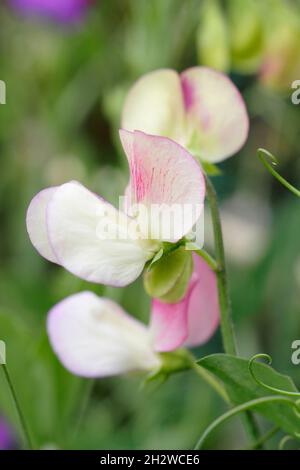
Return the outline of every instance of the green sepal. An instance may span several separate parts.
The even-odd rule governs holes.
[[[155,255],[150,262],[147,268],[148,271],[150,271],[155,263],[162,257],[164,253],[164,249],[162,247]]]
[[[146,270],[144,274],[144,284],[146,292],[152,297],[157,298],[165,302],[174,303],[179,301],[184,297],[192,273],[193,267],[192,253],[181,246],[175,250],[168,252],[163,255],[152,265],[150,270]]]
[[[189,351],[185,349],[179,349],[174,351],[170,352],[159,353],[161,360],[161,365],[160,369],[149,375],[144,381],[144,385],[148,384],[152,382],[157,382],[164,383],[170,375],[188,370],[193,367],[193,357]]]

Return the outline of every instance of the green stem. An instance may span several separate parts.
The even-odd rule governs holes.
[[[250,447],[249,446],[248,450],[254,450],[259,448],[270,439],[279,432],[280,428],[276,426],[275,426],[272,428],[267,432]]]
[[[224,349],[225,353],[233,355],[237,355],[237,349],[232,320],[231,308],[231,304],[228,291],[227,278],[222,230],[217,198],[215,190],[209,178],[206,176],[206,187],[207,195],[210,207],[213,226],[215,246],[215,255],[217,264],[220,268],[216,271],[219,296],[221,329]]]
[[[16,394],[15,389],[10,376],[7,366],[4,364],[2,364],[3,369],[6,380],[11,393],[12,398],[14,402],[15,406],[19,419],[27,445],[28,449],[33,450],[33,446],[29,431],[28,430],[27,424],[18,399]]]
[[[216,261],[211,255],[204,250],[202,249],[198,249],[193,251],[195,252],[194,253],[203,258],[211,268],[213,271],[217,272],[219,269],[218,263]]]
[[[226,403],[230,403],[230,401],[227,393],[225,389],[218,380],[216,380],[214,376],[201,366],[194,362],[193,364],[193,368],[197,374],[198,375],[212,387],[217,393]]]
[[[296,403],[292,400],[288,398],[275,396],[270,396],[268,397],[264,397],[252,400],[239,405],[225,413],[210,424],[201,436],[198,441],[195,447],[195,450],[199,450],[203,445],[205,441],[212,432],[220,425],[232,417],[240,413],[256,407],[263,404],[273,402],[285,403],[293,407],[298,409]]]
[[[223,239],[221,222],[216,192],[212,183],[206,175],[206,191],[210,207],[214,236],[216,262],[218,266],[218,270],[216,271],[218,291],[219,297],[221,330],[224,349],[226,354],[237,355],[237,347],[232,318],[232,314],[231,305],[228,288],[227,275]],[[259,432],[254,418],[250,413],[246,413],[245,418],[245,426],[249,435],[256,441],[259,437]]]
[[[83,398],[80,409],[78,417],[77,422],[75,425],[74,434],[74,439],[76,438],[79,432],[82,423],[85,417],[92,394],[95,385],[95,381],[94,379],[90,379],[87,383],[83,394]]]

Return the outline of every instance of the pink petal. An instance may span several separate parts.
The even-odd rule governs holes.
[[[174,350],[182,346],[187,339],[189,334],[188,313],[189,298],[196,283],[190,283],[186,296],[179,302],[171,304],[162,302],[155,298],[152,303],[151,318],[151,330],[153,335],[155,351],[165,352]]]
[[[240,148],[244,145],[248,135],[249,121],[245,104],[241,95],[238,90],[228,77],[221,73],[205,67],[195,67],[185,70],[181,75],[181,82],[190,133],[190,140],[196,142],[196,151],[202,159],[212,162],[219,162],[238,152]]]
[[[183,300],[177,303],[171,304],[164,303],[156,299],[153,299],[151,315],[151,329],[153,334],[155,350],[163,352],[171,351],[184,345],[191,347],[197,346],[204,343],[209,340],[214,333],[219,323],[219,304],[216,278],[215,274],[203,259],[194,254],[194,271],[188,287],[187,293]]]
[[[198,219],[202,211],[205,194],[205,181],[200,167],[191,155],[181,146],[168,138],[149,135],[139,131],[131,132],[121,130],[120,135],[123,146],[129,162],[131,178],[130,182],[131,188],[129,199],[152,210],[154,206],[159,207],[161,211],[161,226],[158,228],[158,218],[150,214],[151,226],[151,238],[161,238],[156,234],[161,231],[166,214],[170,213],[170,209],[178,210],[176,222],[182,217],[178,223],[174,223],[176,231],[167,240],[176,241],[189,232]],[[168,227],[164,227],[167,231]]]
[[[205,261],[194,253],[193,257],[194,263],[194,270],[191,282],[196,282],[195,286],[192,290],[189,297],[188,312],[188,325],[189,334],[185,344],[186,346],[193,347],[207,342],[213,335],[218,327],[220,318],[218,294],[216,275]]]

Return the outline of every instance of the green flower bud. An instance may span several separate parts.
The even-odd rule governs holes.
[[[206,0],[201,6],[201,11],[200,22],[196,37],[198,58],[200,63],[224,72],[228,71],[230,67],[230,56],[228,40],[228,33],[225,16],[218,0]]]
[[[184,297],[192,273],[193,267],[192,253],[182,246],[165,254],[146,271],[144,275],[144,283],[145,289],[150,296],[165,302],[174,303],[179,301]]]
[[[265,15],[269,14],[269,21],[266,25],[266,33],[264,54],[260,77],[261,82],[268,87],[277,91],[285,91],[289,90],[293,81],[300,76],[299,42],[300,32],[300,7],[295,4],[286,2],[272,1],[270,0],[265,6]],[[270,6],[268,11],[266,5]]]
[[[238,71],[246,73],[256,72],[261,60],[264,42],[264,30],[263,19],[260,12],[258,2],[254,0],[231,0],[228,4],[228,28],[230,32],[231,55],[232,63],[232,68]]]

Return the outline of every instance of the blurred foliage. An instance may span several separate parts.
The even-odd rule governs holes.
[[[50,307],[65,296],[88,288],[119,301],[129,312],[147,322],[150,300],[144,291],[141,279],[124,290],[88,284],[40,258],[32,247],[26,234],[25,215],[29,201],[39,189],[76,178],[114,203],[124,190],[128,176],[126,161],[120,149],[117,133],[123,98],[128,88],[141,74],[159,67],[173,67],[180,70],[200,62],[228,71],[246,99],[251,118],[251,130],[247,144],[238,155],[221,165],[222,174],[214,178],[221,202],[240,201],[246,193],[246,207],[239,213],[229,204],[224,213],[224,226],[229,212],[231,219],[227,250],[234,315],[242,355],[248,357],[258,352],[266,352],[273,356],[276,369],[291,374],[296,385],[300,385],[299,367],[291,364],[291,342],[300,337],[300,251],[299,247],[300,205],[298,200],[271,178],[256,158],[256,147],[266,147],[280,158],[280,171],[297,186],[300,173],[299,108],[291,103],[289,93],[282,95],[274,90],[289,88],[292,81],[299,78],[299,2],[274,0],[226,0],[222,1],[178,0],[102,0],[92,6],[83,24],[67,27],[40,20],[21,17],[3,1],[0,6],[0,78],[7,84],[7,104],[0,107],[0,148],[1,170],[0,199],[1,226],[0,267],[0,338],[7,342],[8,365],[36,445],[63,448],[190,448],[208,424],[225,409],[219,398],[193,372],[176,375],[159,388],[141,387],[142,377],[110,378],[93,383],[73,376],[63,369],[50,349],[45,332],[46,314]],[[211,448],[237,448],[244,443],[239,423],[230,423],[230,432],[221,429],[206,445]],[[0,377],[0,411],[19,432],[18,421],[1,372]],[[272,59],[285,63],[271,80],[261,80],[261,63],[267,52]],[[197,357],[223,351],[218,332],[209,343],[195,351]],[[247,229],[244,224],[250,207],[254,207],[253,232],[251,255],[247,257]],[[229,241],[233,236],[241,242],[231,249]],[[264,228],[264,242],[259,235]]]
[[[272,89],[284,91],[290,87],[291,83],[300,72],[300,60],[298,50],[298,43],[300,35],[300,7],[297,1],[289,0],[202,0],[200,10],[200,20],[196,35],[198,57],[201,64],[207,65],[226,72],[233,70],[240,73],[251,74],[257,74],[260,81],[266,86]]]

